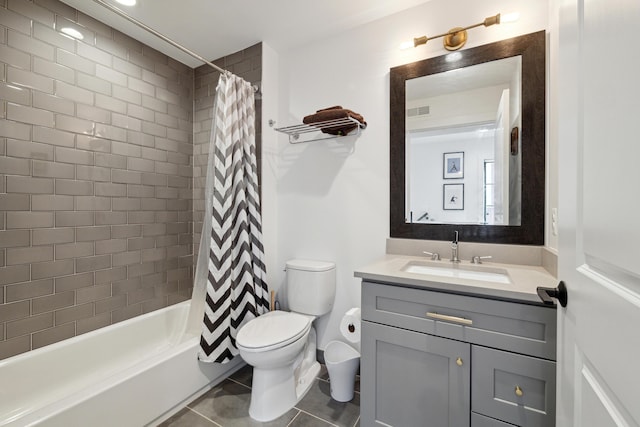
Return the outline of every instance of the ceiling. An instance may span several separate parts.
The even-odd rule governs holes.
[[[123,6],[112,0],[104,0],[167,37],[206,58],[213,60],[241,50],[262,41],[267,43],[276,50],[293,48],[334,35],[403,10],[425,3],[430,0],[324,0],[320,1],[300,0],[140,0],[132,7]],[[65,3],[94,18],[192,67],[198,66],[202,63],[121,17],[93,0],[61,0]]]

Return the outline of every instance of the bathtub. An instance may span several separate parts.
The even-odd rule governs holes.
[[[174,413],[191,400],[202,394],[245,364],[239,356],[227,364],[210,364],[197,361],[196,357],[199,341],[199,328],[185,332],[190,303],[186,301],[181,303],[17,356],[0,361],[0,427],[30,426],[91,427],[138,427],[157,424]]]

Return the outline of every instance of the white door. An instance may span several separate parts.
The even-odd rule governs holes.
[[[559,307],[557,425],[579,427],[640,426],[640,47],[636,36],[640,21],[640,0],[556,0],[560,7],[558,66],[560,78],[554,85],[559,101],[559,278],[567,283],[569,303],[565,309]]]

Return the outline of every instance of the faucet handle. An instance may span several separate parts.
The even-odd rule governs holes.
[[[436,252],[434,253],[426,251],[423,251],[423,254],[430,256],[432,260],[440,260],[440,256],[439,253]]]
[[[473,256],[471,260],[471,263],[474,264],[482,264],[482,260],[491,259],[492,259],[492,256]]]

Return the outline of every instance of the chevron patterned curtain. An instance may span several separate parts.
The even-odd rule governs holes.
[[[236,332],[246,322],[268,311],[269,301],[262,237],[255,140],[255,115],[254,92],[250,83],[230,73],[221,74],[217,87],[211,136],[213,148],[209,154],[215,156],[213,163],[213,191],[208,278],[203,326],[198,357],[201,361],[226,363],[239,353],[235,343]]]

